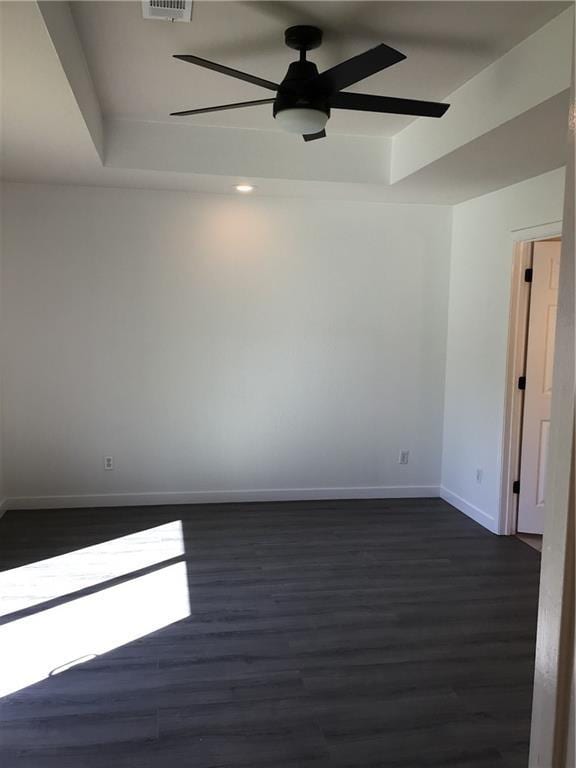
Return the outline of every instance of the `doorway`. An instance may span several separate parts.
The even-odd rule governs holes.
[[[561,241],[560,236],[543,236],[517,243],[513,282],[509,347],[507,408],[505,432],[501,532],[516,535],[540,550],[544,528],[544,510],[552,386]]]
[[[517,520],[517,532],[523,534],[544,535],[544,503],[546,488],[546,474],[551,407],[552,383],[560,258],[560,238],[546,241],[537,241],[532,244],[532,266],[529,273],[530,290],[526,352],[525,375],[521,380],[521,385],[524,389]]]

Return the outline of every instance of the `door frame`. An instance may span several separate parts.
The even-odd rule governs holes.
[[[517,505],[518,495],[513,492],[513,482],[519,479],[524,392],[518,389],[517,383],[519,377],[525,374],[525,365],[528,330],[530,286],[524,279],[524,270],[531,265],[533,242],[562,236],[562,221],[560,220],[511,231],[510,236],[510,249],[513,255],[508,335],[505,394],[500,503],[498,526],[498,533],[504,535],[514,535],[517,531]]]

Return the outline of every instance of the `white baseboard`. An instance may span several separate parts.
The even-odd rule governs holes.
[[[440,497],[445,501],[493,533],[498,533],[498,527],[496,519],[482,510],[441,485],[440,490]]]
[[[305,501],[314,500],[412,498],[439,497],[439,486],[386,486],[382,487],[315,488],[301,489],[270,489],[219,491],[131,493],[36,496],[30,497],[11,497],[6,500],[6,508],[11,510],[31,509],[79,508],[154,505],[195,504],[241,502]]]

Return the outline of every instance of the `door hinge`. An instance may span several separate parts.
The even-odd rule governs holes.
[[[526,268],[524,274],[524,281],[528,283],[531,283],[533,279],[533,269],[531,268]]]
[[[520,482],[519,480],[515,480],[513,483],[513,485],[512,490],[513,494],[519,494],[520,490]]]
[[[520,376],[518,379],[518,389],[521,390],[525,390],[526,388],[526,376]]]

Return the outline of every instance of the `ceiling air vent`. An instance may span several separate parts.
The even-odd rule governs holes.
[[[143,16],[146,19],[161,20],[184,22],[190,22],[192,13],[192,0],[142,0]]]

